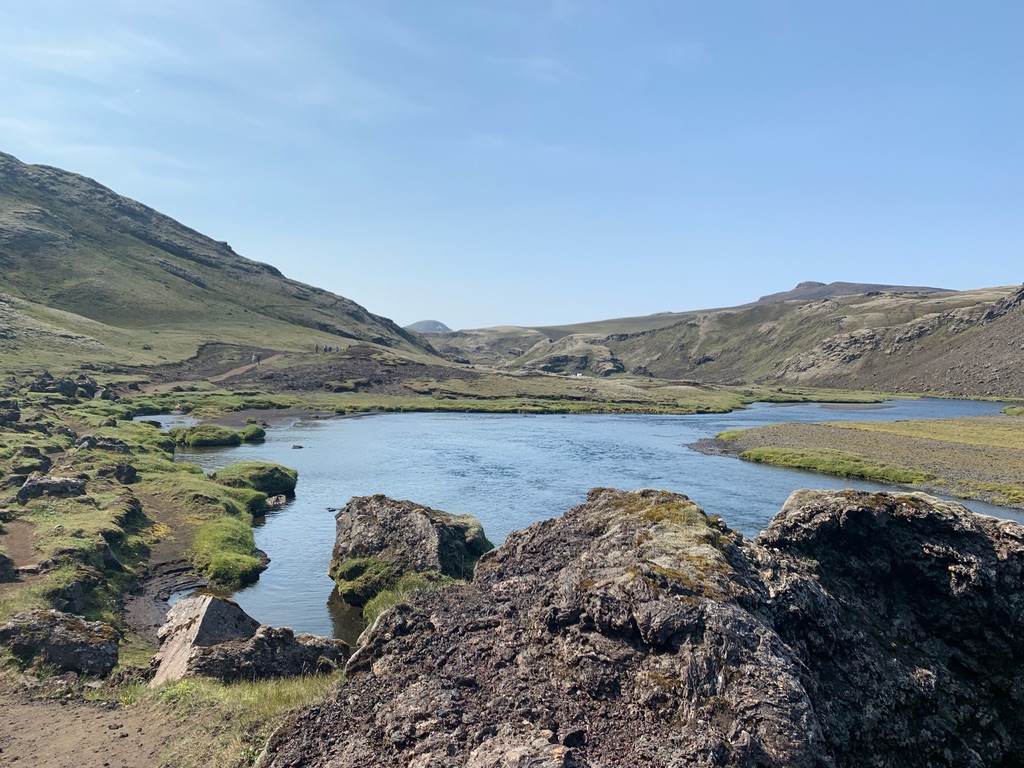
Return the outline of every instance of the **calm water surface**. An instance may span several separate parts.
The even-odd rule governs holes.
[[[768,523],[794,488],[880,488],[884,486],[700,454],[685,446],[725,430],[791,421],[888,420],[997,414],[1003,404],[927,399],[890,402],[881,407],[859,408],[816,404],[784,406],[761,404],[728,414],[685,416],[392,414],[327,420],[301,420],[289,426],[268,428],[266,443],[229,448],[178,450],[177,460],[195,462],[209,472],[243,459],[278,462],[300,471],[296,498],[281,510],[269,514],[256,531],[257,545],[271,556],[272,563],[256,584],[232,596],[260,622],[307,632],[353,638],[355,616],[331,597],[333,584],[327,574],[334,538],[334,512],[353,496],[381,493],[451,512],[475,514],[494,543],[500,544],[509,532],[560,514],[583,500],[590,487],[605,486],[627,489],[650,487],[685,493],[710,513],[720,514],[730,526],[752,537]],[[1024,520],[1019,512],[969,501],[976,512]]]

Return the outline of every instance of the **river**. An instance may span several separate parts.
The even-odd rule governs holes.
[[[779,405],[761,404],[727,414],[679,416],[633,415],[385,414],[355,418],[305,419],[286,426],[268,428],[266,442],[231,448],[178,449],[176,459],[197,463],[209,472],[243,459],[276,462],[299,470],[296,498],[258,523],[256,542],[273,560],[258,582],[232,596],[248,612],[263,623],[352,640],[358,631],[357,614],[332,598],[333,584],[327,574],[334,538],[334,511],[354,496],[381,493],[458,514],[467,512],[479,518],[492,542],[499,545],[511,531],[554,516],[583,501],[588,490],[596,485],[629,489],[649,487],[681,492],[747,536],[756,535],[777,512],[790,493],[798,487],[884,489],[882,485],[751,463],[692,451],[687,445],[723,431],[780,422],[914,419],[997,414],[1003,403],[926,399],[891,401],[879,406],[859,407],[823,404]],[[966,505],[981,513],[1024,520],[1021,512],[971,501]]]

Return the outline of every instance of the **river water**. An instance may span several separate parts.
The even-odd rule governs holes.
[[[760,404],[727,414],[681,416],[633,415],[388,414],[349,418],[300,420],[288,426],[268,428],[266,442],[238,447],[178,450],[177,460],[198,463],[208,472],[241,460],[273,461],[299,470],[296,497],[283,509],[270,513],[256,528],[256,544],[271,556],[271,564],[256,584],[232,596],[242,607],[262,623],[353,640],[359,629],[356,614],[331,596],[333,584],[327,574],[334,538],[334,511],[354,496],[380,493],[454,513],[471,513],[479,519],[492,542],[500,544],[509,532],[557,515],[583,500],[590,487],[657,488],[685,493],[710,514],[720,514],[731,527],[753,537],[769,522],[792,491],[799,488],[854,488],[878,490],[885,486],[701,454],[686,446],[725,430],[791,421],[890,420],[997,414],[1003,404],[947,400],[893,400],[881,406],[857,407],[824,404],[778,405]],[[1024,515],[1016,511],[968,501],[975,512],[1024,520]]]

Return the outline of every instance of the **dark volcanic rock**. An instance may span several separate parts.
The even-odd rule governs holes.
[[[35,446],[22,446],[17,451],[12,460],[11,473],[26,475],[36,472],[44,474],[52,467],[52,461]]]
[[[290,628],[277,628],[263,625],[259,627],[251,638],[231,641],[195,650],[189,662],[189,674],[211,677],[226,682],[286,677],[329,672],[338,668],[348,658],[348,646],[344,641],[304,634],[295,635]]]
[[[46,495],[52,496],[73,497],[85,495],[86,481],[78,478],[44,476],[39,473],[33,473],[27,478],[17,494],[17,499],[20,503],[24,503],[31,499]]]
[[[492,548],[479,522],[471,515],[456,515],[422,506],[409,501],[398,501],[381,495],[354,498],[336,515],[336,537],[330,569],[340,596],[351,605],[363,605],[380,591],[391,588],[402,576],[415,573],[432,573],[459,579],[467,578],[481,555]]]
[[[631,766],[1006,766],[1017,763],[1024,740],[1024,525],[974,515],[958,505],[917,494],[873,494],[850,491],[796,493],[761,537],[750,543],[682,496],[663,492],[596,489],[582,506],[510,536],[504,545],[480,560],[473,583],[425,593],[381,616],[347,665],[347,676],[325,703],[298,716],[275,733],[260,764],[264,766]]]
[[[24,662],[50,666],[62,671],[72,671],[94,676],[106,676],[117,663],[119,634],[115,629],[101,622],[87,621],[81,617],[57,611],[40,609],[18,614],[0,628],[0,642],[10,647],[13,653]]]
[[[295,635],[291,629],[261,625],[233,602],[209,595],[198,595],[182,599],[168,611],[167,621],[157,634],[163,644],[153,661],[154,675],[151,685],[193,676],[207,676],[226,682],[284,677],[332,671],[348,657],[348,646],[343,641],[303,634]]]
[[[17,400],[9,399],[0,399],[0,427],[12,426],[20,421],[21,417],[20,407]]]
[[[0,554],[0,581],[12,581],[15,577],[15,572],[14,561],[1,551]]]

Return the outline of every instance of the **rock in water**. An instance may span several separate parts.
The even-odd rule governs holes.
[[[13,654],[26,663],[49,666],[61,671],[71,671],[98,677],[106,676],[118,662],[118,643],[121,635],[112,627],[102,622],[87,621],[81,617],[53,610],[38,609],[14,615],[8,623],[0,627],[0,643],[9,646]]]
[[[516,534],[478,563],[473,583],[418,594],[412,602],[383,613],[347,666],[347,677],[322,705],[296,716],[273,736],[259,765],[350,766],[680,766],[987,766],[1016,764],[1024,739],[1024,525],[974,515],[961,506],[918,494],[875,494],[851,491],[796,492],[762,536],[749,542],[678,493],[595,489],[584,504]]]
[[[381,495],[354,498],[336,515],[336,537],[330,570],[340,596],[349,604],[361,606],[380,592],[393,586],[402,576],[415,573],[432,573],[459,579],[469,578],[480,555],[494,547],[486,538],[481,524],[471,515],[454,515],[407,501],[399,501]]]

